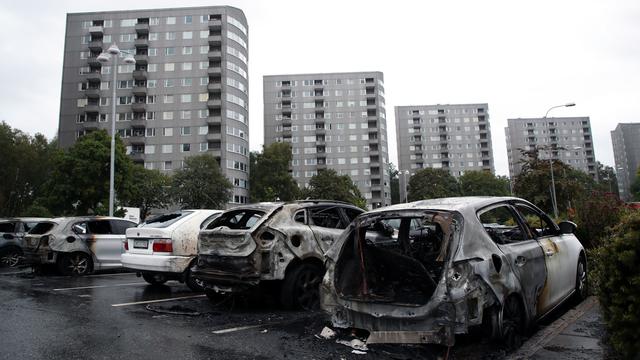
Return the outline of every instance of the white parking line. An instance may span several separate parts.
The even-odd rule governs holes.
[[[214,334],[224,334],[239,331],[245,330],[249,329],[262,327],[266,325],[274,325],[272,324],[261,324],[259,325],[253,325],[238,327],[231,328],[213,331],[211,332]]]
[[[52,290],[54,291],[59,291],[76,290],[87,289],[102,288],[115,287],[130,286],[139,285],[143,285],[148,284],[145,282],[139,282],[135,283],[126,283],[122,284],[104,285],[88,286],[80,287],[62,288],[58,288]]]
[[[103,274],[97,274],[84,276],[87,277],[100,277],[115,276],[132,275],[136,275],[136,273],[132,272],[127,273],[125,272],[126,273],[121,273]]]
[[[206,295],[202,294],[201,295],[197,295],[180,297],[163,299],[151,300],[135,302],[126,303],[114,304],[110,305],[113,307],[119,307],[136,305],[143,304],[156,303],[160,302],[175,301],[189,299],[199,298],[206,297]]]

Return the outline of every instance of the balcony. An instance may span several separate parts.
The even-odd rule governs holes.
[[[135,112],[146,112],[146,103],[133,103],[132,106],[132,111]]]
[[[318,135],[324,135],[326,132],[325,128],[321,127],[322,128],[317,128],[315,129],[315,133]]]
[[[135,117],[132,121],[131,119],[131,126],[134,127],[145,127],[146,125],[146,119],[140,118],[135,119]]]
[[[87,74],[87,80],[90,81],[101,81],[101,72],[99,71],[93,71]]]
[[[97,56],[95,57],[91,57],[87,58],[87,61],[88,65],[94,67],[101,66],[101,62],[98,60]]]
[[[91,89],[86,89],[84,92],[86,97],[89,98],[99,98],[100,96],[100,89],[98,88],[89,88]]]
[[[89,43],[89,49],[95,51],[102,51],[102,45],[103,47],[102,40],[95,40],[90,42]]]
[[[215,66],[210,66],[207,71],[208,74],[211,75],[220,75],[222,71],[221,66],[222,65],[217,65]]]
[[[222,134],[220,133],[209,133],[206,135],[206,139],[209,141],[221,141]]]
[[[142,152],[133,152],[129,154],[129,156],[133,162],[143,162],[144,160],[144,153]]]
[[[148,38],[136,38],[134,44],[136,48],[146,48],[149,46],[149,42]]]
[[[103,35],[104,31],[104,30],[103,26],[93,26],[89,27],[89,33],[92,35]]]
[[[85,105],[84,109],[85,113],[99,113],[99,105],[97,104],[92,104],[90,105]]]
[[[146,80],[148,75],[146,70],[134,70],[132,74],[133,78],[136,80]]]
[[[222,90],[222,84],[218,82],[219,83],[209,83],[207,86],[208,91],[213,92],[218,92]]]
[[[134,95],[141,96],[143,96],[147,94],[147,90],[146,86],[135,86],[132,91]]]
[[[207,106],[210,108],[220,108],[222,103],[222,100],[220,99],[209,99],[207,102]]]
[[[136,33],[141,34],[148,34],[150,28],[149,23],[138,23],[135,25],[135,29]]]
[[[210,125],[221,125],[221,116],[219,115],[211,115],[207,117],[207,124]]]
[[[144,54],[137,54],[133,56],[136,62],[136,64],[145,65],[148,63],[148,55]]]
[[[221,45],[222,41],[222,36],[220,35],[211,35],[208,37],[208,41],[209,45]]]
[[[131,144],[145,144],[145,137],[143,136],[131,136],[126,140]]]
[[[212,30],[216,31],[217,30],[221,30],[222,28],[222,20],[220,19],[210,19],[208,22],[209,29]]]
[[[222,52],[219,50],[213,50],[208,52],[208,56],[209,60],[220,60],[222,56]]]
[[[83,123],[82,122],[84,130],[95,130],[99,129],[99,123],[96,121],[87,121]]]

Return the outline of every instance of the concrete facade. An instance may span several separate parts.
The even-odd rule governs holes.
[[[462,104],[399,106],[395,107],[395,113],[399,170],[403,172],[408,171],[412,175],[417,171],[424,168],[438,168],[448,170],[453,176],[458,177],[466,171],[489,171],[494,174],[494,163],[488,109],[488,104],[484,103],[476,104]]]
[[[115,42],[121,50],[134,54],[136,65],[126,65],[121,57],[118,63],[116,125],[117,132],[123,140],[133,161],[149,168],[168,172],[182,167],[184,158],[209,152],[218,160],[223,172],[235,186],[231,203],[244,203],[248,200],[249,142],[248,85],[248,26],[244,13],[236,8],[225,6],[202,7],[80,13],[67,14],[67,18],[58,138],[62,147],[69,147],[81,136],[97,129],[105,129],[110,133],[112,114],[111,100],[113,85],[113,57],[106,65],[98,61],[97,56]]]
[[[624,201],[631,201],[632,199],[630,188],[636,178],[637,171],[640,166],[640,123],[620,123],[611,133],[617,179],[620,198]]]
[[[518,176],[522,167],[520,163],[521,155],[519,149],[531,150],[537,147],[550,147],[548,151],[544,150],[540,151],[540,157],[547,160],[550,156],[554,159],[560,160],[576,169],[581,170],[589,174],[595,179],[597,175],[596,163],[589,117],[560,117],[556,118],[526,118],[508,119],[508,125],[505,129],[510,177]]]
[[[383,74],[379,72],[355,72],[349,73],[307,74],[265,76],[263,80],[264,102],[264,146],[277,142],[289,142],[292,146],[293,157],[291,166],[293,177],[301,187],[305,187],[313,176],[323,169],[334,169],[341,175],[349,175],[366,199],[370,208],[389,205],[391,201],[389,176],[387,172],[388,156]]]

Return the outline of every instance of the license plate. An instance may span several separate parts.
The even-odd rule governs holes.
[[[148,248],[148,240],[134,240],[134,242],[133,247],[136,248],[144,249]]]

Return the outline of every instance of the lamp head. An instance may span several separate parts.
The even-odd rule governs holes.
[[[108,48],[107,52],[112,55],[118,55],[120,54],[120,50],[116,44],[114,43]]]
[[[124,63],[132,65],[136,63],[136,61],[132,55],[131,54],[127,54],[124,59]]]
[[[110,59],[111,58],[109,54],[107,53],[102,52],[97,58],[98,61],[102,63],[107,63]]]
[[[576,105],[574,102],[571,102],[564,105],[566,107],[572,107]]]

